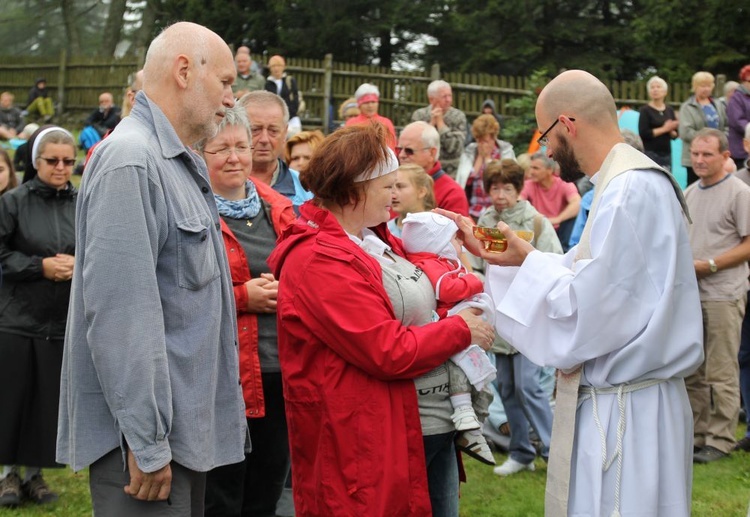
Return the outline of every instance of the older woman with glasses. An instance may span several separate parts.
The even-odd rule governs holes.
[[[3,387],[0,399],[0,465],[5,465],[0,483],[0,506],[17,506],[24,498],[41,505],[57,500],[57,495],[50,491],[40,469],[58,467],[55,457],[60,379],[66,323],[75,251],[75,209],[77,192],[69,180],[76,161],[75,141],[69,132],[57,126],[48,126],[37,131],[30,141],[32,159],[30,163],[35,173],[32,179],[0,197],[0,266],[2,270],[2,284],[0,288],[0,377]],[[19,466],[26,466],[22,477]]]
[[[241,463],[218,468],[208,473],[206,492],[206,515],[273,515],[289,468],[288,441],[277,346],[276,305],[278,282],[268,267],[267,259],[275,246],[276,239],[295,219],[291,202],[264,183],[250,178],[252,167],[252,141],[250,125],[244,107],[238,106],[227,110],[216,136],[196,145],[206,162],[221,221],[221,226],[233,284],[237,313],[241,381],[253,451]]]

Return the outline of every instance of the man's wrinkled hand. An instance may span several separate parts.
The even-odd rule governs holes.
[[[148,473],[142,472],[138,466],[132,451],[128,449],[127,455],[128,461],[128,467],[130,475],[130,484],[124,487],[125,493],[136,499],[146,501],[152,501],[167,500],[171,491],[172,472],[169,464],[154,472]]]

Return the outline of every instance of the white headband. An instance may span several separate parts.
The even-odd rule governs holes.
[[[70,132],[63,128],[58,126],[52,126],[47,128],[46,128],[39,132],[34,141],[32,149],[32,164],[35,164],[38,158],[39,148],[40,143],[45,135],[51,132],[55,131],[59,131],[64,133],[70,136],[75,142],[75,139]],[[32,166],[36,169],[36,165]]]
[[[399,166],[398,160],[393,150],[387,147],[387,159],[378,163],[372,170],[360,174],[353,179],[355,183],[371,180],[390,173],[396,170]]]

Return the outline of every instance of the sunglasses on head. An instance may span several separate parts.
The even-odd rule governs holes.
[[[430,148],[428,147],[424,147],[416,150],[408,147],[396,147],[395,149],[397,155],[401,155],[402,150],[406,156],[411,156],[415,154],[418,150],[425,150]]]
[[[65,167],[71,167],[75,165],[76,161],[75,159],[65,158],[50,158],[40,157],[38,158],[44,161],[50,166],[56,166],[59,162],[63,163]]]

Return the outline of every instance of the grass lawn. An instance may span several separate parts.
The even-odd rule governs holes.
[[[460,517],[538,517],[544,515],[544,496],[546,477],[546,464],[540,460],[536,460],[536,472],[524,472],[504,478],[494,475],[491,468],[471,459],[465,459],[468,481],[462,488],[462,496],[460,506]],[[750,498],[750,453],[738,452],[733,454],[728,458],[711,464],[694,466],[692,512],[693,517],[746,517]],[[499,464],[507,459],[505,455],[496,455]]]
[[[536,461],[536,472],[524,472],[504,478],[494,475],[491,468],[465,456],[468,482],[461,487],[460,517],[538,517],[543,515],[546,466],[541,460]],[[696,465],[694,469],[693,502],[693,517],[746,517],[750,493],[750,453],[736,452],[730,458],[706,465]],[[88,486],[88,474],[86,470],[75,473],[68,469],[45,470],[45,475],[51,488],[60,494],[60,499],[57,503],[43,507],[26,504],[14,510],[0,508],[0,517],[53,515],[59,517],[91,516],[91,510]],[[495,454],[498,465],[506,459],[505,455]],[[738,437],[744,435],[744,425],[738,431]]]

